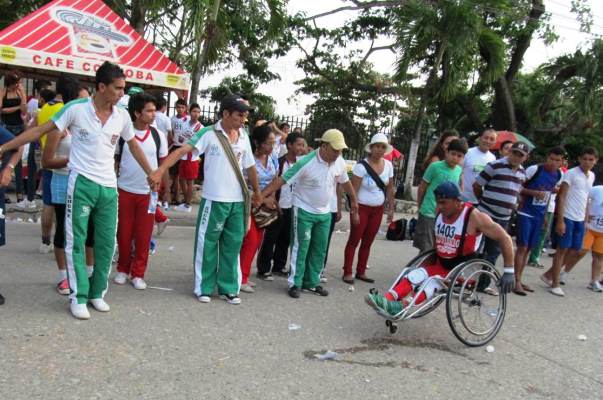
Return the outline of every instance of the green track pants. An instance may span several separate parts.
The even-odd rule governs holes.
[[[297,207],[293,207],[293,209],[290,272],[288,280],[289,287],[295,286],[299,288],[313,288],[319,285],[320,281],[320,274],[324,267],[324,262],[328,244],[329,232],[331,221],[331,213],[321,214],[314,214]]]
[[[202,199],[199,210],[197,222],[194,255],[194,263],[195,283],[194,292],[196,296],[213,294],[217,284],[218,294],[229,295],[238,295],[240,289],[242,276],[240,269],[239,254],[245,233],[244,220],[244,202],[220,202]]]
[[[85,305],[89,299],[103,298],[107,290],[112,259],[115,249],[117,221],[117,188],[102,186],[83,176],[72,171],[69,176],[67,191],[65,224],[66,244],[65,248],[69,286],[71,290],[70,301]],[[95,263],[92,275],[89,279],[85,258],[85,244],[87,236],[88,224],[91,218],[94,224],[94,251]]]

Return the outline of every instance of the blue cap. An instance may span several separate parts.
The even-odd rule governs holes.
[[[434,191],[436,199],[461,199],[461,192],[459,186],[455,183],[448,181],[439,185]]]

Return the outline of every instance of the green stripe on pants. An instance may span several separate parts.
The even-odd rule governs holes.
[[[299,288],[313,288],[319,285],[320,281],[320,274],[323,268],[327,249],[327,245],[331,220],[331,214],[314,214],[297,207],[293,207],[292,239],[291,256],[291,269],[288,281],[289,287],[295,286]]]
[[[194,292],[196,296],[213,294],[217,284],[219,294],[228,294],[233,295],[239,293],[242,276],[240,272],[239,255],[244,235],[244,202],[220,202],[202,199],[199,210],[197,222],[194,255],[194,261],[195,283]]]
[[[90,299],[103,298],[108,286],[108,277],[115,248],[115,243],[117,223],[117,191],[115,187],[107,187],[99,185],[87,178],[72,171],[69,176],[67,192],[65,224],[66,238],[65,254],[66,252],[68,278],[71,291],[70,300],[84,305]],[[88,223],[91,218],[94,224],[94,252],[95,262],[93,275],[89,280],[85,259],[85,242],[87,237]]]

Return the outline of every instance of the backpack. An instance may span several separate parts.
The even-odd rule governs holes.
[[[388,227],[386,235],[386,240],[397,241],[401,241],[405,240],[406,236],[407,220],[402,218],[391,222]]]
[[[161,141],[159,132],[152,126],[150,126],[150,128],[151,134],[156,146],[156,155],[158,163],[160,158],[159,153],[161,145]],[[119,165],[123,152],[124,145],[125,143],[124,139],[120,137],[118,144],[119,148],[119,152],[115,156],[116,161]]]

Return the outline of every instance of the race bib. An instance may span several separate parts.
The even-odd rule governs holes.
[[[603,217],[599,216],[589,216],[589,222],[591,226],[595,229],[599,230],[603,230]]]
[[[542,207],[547,205],[549,201],[551,193],[550,192],[546,192],[546,194],[544,198],[543,199],[539,199],[535,197],[533,197],[533,199],[532,203],[534,206],[538,206]]]

